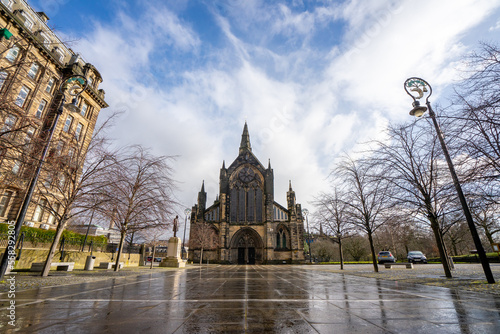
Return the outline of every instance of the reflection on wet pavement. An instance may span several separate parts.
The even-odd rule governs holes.
[[[174,271],[165,271],[131,277],[81,284],[22,291],[16,294],[16,332],[37,333],[263,333],[491,333],[500,333],[500,296],[451,290],[444,288],[416,285],[310,270],[300,266],[256,266],[212,266]],[[9,300],[6,294],[1,294],[1,332],[12,330],[7,321]]]

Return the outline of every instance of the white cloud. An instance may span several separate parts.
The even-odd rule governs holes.
[[[495,25],[490,27],[489,30],[490,31],[492,31],[500,29],[500,20],[498,21],[497,21]]]
[[[458,58],[473,47],[461,41],[468,31],[488,18],[488,13],[497,10],[498,4],[488,1],[462,1],[459,6],[454,1],[385,2],[349,1],[344,4],[319,6],[309,11],[301,10],[301,4],[285,5],[255,0],[225,3],[222,10],[210,9],[224,42],[215,45],[197,32],[186,16],[180,17],[165,6],[152,13],[118,13],[114,25],[99,23],[79,45],[85,58],[94,64],[103,75],[107,100],[113,109],[125,109],[126,113],[113,134],[123,142],[137,142],[153,147],[156,153],[179,156],[175,163],[176,177],[181,183],[179,198],[186,207],[194,204],[203,179],[209,195],[209,205],[218,192],[218,178],[223,159],[227,167],[236,157],[245,118],[248,122],[254,152],[266,168],[269,157],[275,173],[275,199],[284,205],[290,179],[299,200],[305,207],[318,192],[328,189],[327,177],[339,152],[352,150],[358,141],[383,137],[382,131],[389,120],[405,120],[411,102],[403,90],[403,81],[410,76],[423,76],[432,84],[438,98],[440,88],[454,81]],[[182,66],[184,58],[196,59],[198,66],[174,67],[166,78],[155,72],[155,64],[172,61],[170,56]],[[321,48],[311,44],[312,39],[329,41],[326,37],[341,30],[331,31],[331,23],[339,24],[347,21],[342,38]],[[145,33],[135,37],[130,36],[131,27],[141,27]],[[176,49],[168,57],[162,52],[170,47]],[[272,40],[278,34],[283,40],[283,45]]]

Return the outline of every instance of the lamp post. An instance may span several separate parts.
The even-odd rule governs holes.
[[[303,216],[304,216],[306,220],[307,232],[307,242],[309,253],[309,260],[311,264],[312,262],[312,254],[310,240],[310,235],[308,221],[308,216],[309,212],[306,208],[302,210]]]
[[[410,111],[410,115],[417,117],[420,117],[428,110],[436,131],[452,177],[460,202],[480,259],[488,283],[495,283],[484,249],[482,245],[475,225],[459,181],[452,161],[450,156],[441,130],[437,121],[436,116],[430,104],[429,99],[432,93],[432,88],[429,83],[422,79],[415,77],[411,77],[406,80],[404,84],[404,88],[407,94],[411,96],[413,100],[412,104],[414,108]],[[428,94],[425,101],[426,107],[420,105],[420,101],[428,91]]]
[[[191,209],[187,208],[186,208],[184,212],[185,214],[185,223],[183,235],[182,250],[182,258],[185,259],[188,257],[186,255],[185,244],[186,231],[187,225],[188,216],[191,212]]]
[[[63,112],[65,105],[70,111],[79,112],[77,105],[78,96],[87,88],[87,80],[84,76],[78,75],[73,75],[63,80],[59,88],[59,93],[62,95],[60,104],[55,113],[55,117],[49,130],[45,145],[42,151],[37,167],[31,180],[15,224],[14,233],[10,235],[15,244],[18,237],[26,215],[32,197],[44,162],[59,118]],[[13,247],[11,251],[9,244],[8,244],[4,252],[0,265],[0,280],[5,274],[9,262],[13,262]],[[73,98],[71,103],[66,105],[66,90]]]

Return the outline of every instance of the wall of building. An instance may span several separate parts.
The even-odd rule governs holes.
[[[5,2],[0,2],[0,29],[13,35],[0,37],[0,68],[2,80],[0,86],[0,128],[2,128],[8,116],[12,115],[16,117],[15,127],[24,130],[16,132],[9,140],[13,142],[25,140],[27,127],[34,127],[32,142],[36,142],[50,128],[61,100],[59,88],[64,78],[78,74],[92,82],[79,97],[77,105],[81,112],[71,112],[65,107],[55,129],[51,148],[45,162],[49,161],[59,142],[64,142],[64,148],[53,156],[61,161],[67,161],[66,166],[81,172],[84,154],[79,158],[70,159],[70,150],[84,152],[89,145],[100,110],[107,107],[104,97],[104,91],[98,88],[102,79],[97,69],[65,45],[63,41],[53,32],[47,24],[48,17],[43,13],[34,11],[25,0],[18,0],[5,7]],[[30,170],[37,160],[41,151],[41,146],[36,149],[25,149],[21,159],[17,150],[8,150],[0,160],[0,171],[3,175],[0,179],[0,203],[6,202],[6,209],[1,211],[0,220],[14,220],[17,216],[24,197],[24,193],[32,174]],[[25,220],[31,226],[55,229],[58,220],[53,220],[47,209],[38,219],[33,219],[35,210],[42,197],[35,193],[31,200]],[[24,86],[29,90],[22,106],[16,105],[15,101]],[[55,179],[48,188],[50,192],[58,196],[61,192]],[[14,46],[19,48],[19,54],[13,59],[5,58]],[[68,114],[74,118],[68,132],[63,130]],[[19,173],[11,173],[16,160],[23,161]],[[32,64],[38,64],[38,70],[34,76],[29,75]],[[39,184],[48,179],[46,171],[41,172]],[[46,105],[38,117],[37,114],[41,101],[45,101]],[[81,126],[83,127],[79,138],[75,140],[75,131]],[[82,114],[84,102],[88,107],[86,113]],[[67,93],[66,102],[71,102],[71,98]],[[55,203],[49,203],[48,207],[55,208]],[[5,197],[7,191],[10,195]]]
[[[43,262],[46,260],[49,250],[31,249],[22,249],[21,259],[16,264],[16,269],[29,269],[34,262]],[[66,251],[64,253],[64,258],[59,261],[61,253],[58,250],[55,254],[53,262],[75,262],[75,269],[82,269],[85,267],[86,259],[90,254],[90,252]],[[130,254],[130,260],[128,253],[124,253],[119,261],[124,263],[124,266],[139,266],[140,258],[141,254]],[[91,255],[96,256],[95,263],[96,268],[100,262],[114,262],[110,259],[113,257],[116,262],[116,254],[100,252],[95,252]],[[15,253],[19,253],[18,249]]]

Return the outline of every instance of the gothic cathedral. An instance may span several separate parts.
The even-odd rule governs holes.
[[[296,203],[295,193],[292,189],[291,184],[287,193],[287,208],[274,201],[274,175],[269,162],[268,169],[264,167],[252,152],[247,124],[245,123],[238,156],[227,169],[224,162],[220,171],[220,193],[213,204],[207,208],[206,203],[207,196],[203,184],[198,196],[198,202],[192,209],[191,214],[189,260],[198,262],[203,251],[203,261],[207,260],[211,262],[235,264],[256,264],[299,263],[304,261],[303,247],[304,243],[304,229],[301,205]]]

